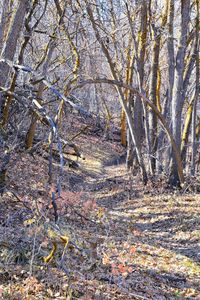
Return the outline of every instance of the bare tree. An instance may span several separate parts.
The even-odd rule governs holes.
[[[12,62],[15,55],[18,40],[21,33],[21,30],[24,23],[24,19],[27,12],[27,10],[29,6],[29,1],[25,0],[20,0],[15,14],[11,23],[9,31],[6,39],[3,46],[2,53],[1,55],[2,59],[9,60]],[[0,63],[0,87],[5,87],[7,83],[8,85],[8,80],[9,76],[8,76],[10,68],[8,64],[1,60]],[[2,112],[4,104],[4,99],[0,92],[0,118],[2,113]]]
[[[172,111],[172,125],[173,133],[177,146],[180,152],[181,140],[181,120],[184,101],[184,80],[185,58],[187,45],[188,29],[190,17],[190,0],[181,0],[181,23],[179,43],[176,58],[175,74],[175,78],[173,90],[173,94],[171,107]],[[172,158],[171,175],[170,181],[173,185],[178,184],[179,179],[178,178],[178,173],[176,159],[174,158],[174,154],[172,154]]]
[[[29,7],[29,1],[25,0],[20,1],[15,14],[11,23],[10,28],[4,43],[1,56],[2,58],[0,62],[0,87],[4,88],[8,85],[10,80],[9,73],[11,70],[11,68],[5,59],[12,63],[16,52],[17,43],[20,35],[26,13]],[[0,187],[1,193],[4,189],[7,166],[9,162],[10,155],[9,151],[6,146],[5,139],[6,141],[6,135],[0,134]],[[3,108],[5,104],[5,99],[0,91],[0,121],[2,117]],[[3,128],[2,131],[3,133]]]

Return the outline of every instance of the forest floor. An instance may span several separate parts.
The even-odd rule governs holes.
[[[200,233],[199,229],[200,221],[200,194],[187,192],[166,190],[162,183],[149,184],[145,189],[138,175],[133,176],[131,185],[130,176],[126,171],[125,164],[119,159],[124,152],[119,143],[107,140],[101,135],[97,135],[89,130],[75,139],[76,144],[80,147],[86,160],[78,159],[79,167],[73,169],[65,165],[62,180],[61,198],[56,199],[59,218],[57,227],[54,222],[54,211],[51,201],[51,193],[54,189],[53,185],[48,185],[48,162],[45,157],[45,151],[41,149],[40,153],[32,155],[25,153],[17,153],[13,156],[10,166],[6,193],[2,197],[0,201],[0,299],[31,299],[94,299],[98,300],[115,299],[200,299]],[[59,172],[59,163],[55,158],[53,167],[54,175],[54,183]],[[73,124],[70,129],[72,135],[81,130],[81,123]]]

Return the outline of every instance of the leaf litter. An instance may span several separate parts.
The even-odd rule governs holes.
[[[200,210],[199,195],[192,193],[171,192],[164,189],[161,182],[157,187],[149,186],[144,188],[138,176],[132,177],[133,182],[130,186],[130,176],[127,172],[124,164],[108,164],[113,161],[113,155],[117,157],[123,153],[123,148],[118,144],[95,136],[91,133],[86,136],[79,136],[76,141],[80,146],[85,157],[85,161],[79,161],[80,167],[75,170],[65,166],[61,196],[56,200],[58,206],[59,220],[57,226],[54,222],[54,215],[49,192],[55,187],[48,185],[48,163],[41,154],[33,157],[28,154],[16,153],[12,160],[8,181],[8,190],[1,199],[0,206],[0,299],[98,299],[199,299],[200,291],[200,253],[199,242],[200,238],[199,229],[200,221],[199,216]],[[54,163],[54,174],[58,169],[58,165]]]

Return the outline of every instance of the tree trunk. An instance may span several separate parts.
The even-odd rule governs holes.
[[[134,146],[135,146],[137,158],[139,163],[143,179],[144,184],[146,184],[148,179],[144,162],[140,147],[139,148],[139,143],[136,135],[136,131],[133,123],[132,116],[127,106],[122,89],[118,86],[117,85],[117,90],[119,94],[119,97],[120,103],[125,113],[128,125],[132,139]],[[96,38],[100,44],[103,52],[108,62],[113,78],[118,81],[119,79],[115,70],[115,67],[112,61],[112,59],[107,48],[102,40],[98,30],[97,27],[93,14],[92,10],[89,4],[87,2],[87,12],[91,22]]]
[[[26,149],[30,149],[33,145],[33,142],[35,134],[37,123],[37,121],[38,119],[34,112],[32,115],[30,127],[29,128],[26,137]],[[48,45],[49,49],[48,49],[43,67],[43,70],[42,75],[45,77],[47,74],[48,69],[52,56],[55,47],[55,43],[54,41],[50,41],[50,42]],[[42,81],[39,85],[37,94],[37,98],[40,99],[42,98],[43,93],[45,86],[43,82]]]
[[[20,0],[19,3],[18,7],[8,33],[7,40],[6,38],[5,44],[2,51],[2,58],[8,60],[13,61],[16,50],[17,44],[18,39],[20,35],[22,27],[24,23],[24,18],[28,8],[29,2],[28,0]],[[2,61],[0,63],[0,86],[5,87],[8,82],[10,68],[6,62]],[[1,121],[3,107],[4,105],[4,98],[1,92],[0,94],[0,119]]]
[[[191,102],[188,107],[186,114],[183,130],[181,142],[181,155],[183,166],[184,168],[186,165],[186,157],[188,146],[188,142],[190,130],[192,120],[194,105],[195,107],[195,96],[194,96]]]
[[[29,0],[19,0],[19,4],[12,22],[2,51],[2,58],[6,60],[13,61],[15,55],[17,44],[18,39],[20,35],[22,27],[24,22],[24,18],[28,8]],[[9,161],[10,155],[5,148],[5,140],[0,132],[0,182],[1,194],[3,191],[5,186],[6,174],[7,169]],[[9,81],[9,76],[10,68],[8,64],[4,61],[0,61],[0,86],[5,88]],[[4,104],[4,98],[1,92],[0,95],[0,122],[2,122],[2,115]]]
[[[9,29],[10,23],[12,16],[12,12],[13,0],[4,0],[2,10],[1,20],[0,27],[0,54],[1,54],[4,43],[4,42],[6,39],[7,34]]]
[[[192,122],[192,146],[191,165],[191,169],[190,171],[193,176],[195,175],[195,168],[196,168],[195,164],[197,151],[197,142],[196,129],[197,109],[197,105],[199,97],[200,87],[200,81],[199,62],[200,57],[199,54],[200,49],[199,44],[199,27],[200,23],[199,16],[199,2],[200,1],[196,0],[196,12],[197,10],[196,17],[196,36],[197,46],[195,55],[196,61],[196,75],[195,94],[195,98],[193,107]]]
[[[140,13],[140,29],[138,35],[137,42],[136,40],[134,30],[133,30],[131,14],[127,5],[127,10],[130,28],[131,28],[133,42],[135,47],[136,65],[137,75],[139,83],[140,90],[141,92],[143,87],[144,71],[144,67],[146,50],[147,30],[147,1],[142,0],[141,4]],[[146,123],[144,127],[143,112],[146,117],[146,109],[137,94],[134,100],[130,102],[130,108],[132,111],[134,126],[135,130],[136,138],[138,142],[138,146],[141,150],[142,146],[142,142],[144,138],[144,131],[147,137],[147,119],[144,119]],[[129,138],[127,138],[128,145],[127,158],[128,168],[132,167],[135,161],[135,167],[137,166],[138,162],[136,155],[136,152],[130,138],[130,134],[128,133]],[[132,84],[132,79],[129,83]],[[134,148],[131,150],[129,149]],[[133,73],[132,76],[133,79]],[[145,127],[145,131],[144,128],[142,128]],[[133,65],[132,68],[133,70]]]
[[[25,19],[25,27],[26,33],[24,36],[24,40],[21,47],[19,51],[18,62],[19,66],[23,64],[24,53],[27,46],[32,36],[32,33],[35,28],[36,28],[40,21],[40,18],[38,19],[32,27],[30,25],[32,21],[32,17],[34,12],[37,7],[38,3],[38,0],[34,0],[31,8]],[[10,95],[6,97],[5,105],[3,111],[3,116],[2,125],[4,126],[7,124],[9,116],[10,105],[11,105],[13,99],[13,95],[11,93]],[[13,93],[15,89],[16,82],[18,77],[19,72],[15,72],[11,80],[10,88],[10,92]]]
[[[140,26],[140,28],[138,36],[138,48],[137,69],[140,89],[142,90],[143,86],[144,74],[144,70],[145,58],[146,50],[147,28],[147,2],[149,1],[142,0],[141,5]],[[136,133],[136,137],[138,141],[138,147],[142,148],[142,142],[144,138],[144,132],[143,111],[143,106],[141,100],[136,95],[134,106],[134,125]]]
[[[155,104],[153,105],[157,106],[157,85],[159,62],[160,42],[161,37],[159,36],[161,35],[156,32],[155,33],[155,39],[153,49],[153,53],[152,68],[151,72],[150,89],[150,100]],[[157,145],[158,145],[157,130],[157,117],[153,110],[149,110],[149,123],[150,143],[150,157],[151,169],[153,174],[155,173],[156,165]]]
[[[182,112],[184,101],[183,92],[184,88],[183,84],[184,80],[185,56],[187,44],[187,39],[188,27],[190,16],[190,0],[181,0],[181,30],[179,42],[178,50],[176,58],[175,79],[173,91],[172,106],[171,105],[172,113],[172,125],[173,135],[179,152],[180,152],[181,140],[181,122]],[[170,184],[174,186],[178,186],[180,184],[178,174],[178,170],[176,161],[173,150],[172,153],[172,160],[171,165]]]
[[[153,59],[152,60],[151,74],[150,83],[150,99],[158,109],[160,112],[161,110],[160,99],[160,90],[161,76],[159,68],[159,61],[161,42],[161,34],[167,22],[168,6],[169,5],[168,1],[166,1],[166,5],[164,13],[162,17],[161,25],[160,28],[156,28],[154,24],[152,22],[152,27],[154,34],[153,54],[152,55]],[[154,174],[156,169],[156,162],[158,143],[158,124],[157,117],[154,111],[150,109],[149,114],[149,122],[150,144],[150,152],[151,156],[150,160],[152,173]]]

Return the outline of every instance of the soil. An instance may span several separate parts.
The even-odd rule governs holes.
[[[199,229],[200,197],[196,192],[168,191],[162,181],[155,181],[144,188],[139,175],[131,176],[126,169],[124,157],[125,150],[118,142],[105,139],[102,134],[94,134],[90,129],[76,137],[75,141],[84,157],[77,160],[72,154],[67,157],[76,162],[75,168],[70,168],[66,161],[62,173],[59,177],[60,167],[58,158],[53,160],[53,176],[52,183],[48,183],[48,162],[44,150],[38,148],[37,153],[14,153],[8,170],[7,189],[0,201],[0,299],[150,299],[200,299],[200,233]],[[70,136],[75,135],[82,127],[82,121],[70,126]],[[62,182],[60,194],[56,193],[55,185],[58,180]],[[55,202],[58,217],[55,225]],[[52,192],[56,198],[52,205]]]

